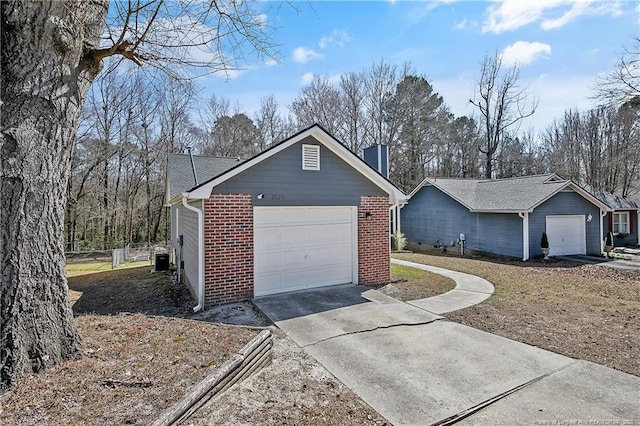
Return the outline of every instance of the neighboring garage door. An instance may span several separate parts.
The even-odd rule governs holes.
[[[254,212],[254,295],[261,296],[297,290],[354,282],[357,278],[357,211],[355,207],[255,207]]]
[[[549,255],[552,256],[578,254],[586,254],[585,217],[580,215],[566,215],[561,216],[546,216],[546,230],[549,242]]]

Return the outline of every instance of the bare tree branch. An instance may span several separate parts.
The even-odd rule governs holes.
[[[520,75],[519,67],[515,66],[503,72],[502,57],[496,52],[494,56],[486,55],[482,63],[480,77],[477,82],[475,96],[469,102],[479,110],[483,121],[484,133],[484,142],[478,149],[486,156],[485,167],[485,177],[492,178],[494,156],[498,150],[506,132],[516,126],[524,119],[534,114],[537,107],[538,102],[534,95],[530,100],[528,90],[517,86]]]
[[[633,99],[640,96],[640,37],[635,37],[633,46],[630,48],[625,48],[623,53],[620,56],[615,68],[604,76],[598,79],[595,90],[596,94],[592,97],[598,100],[605,106],[620,105]]]

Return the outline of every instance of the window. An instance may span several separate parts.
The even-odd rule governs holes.
[[[302,170],[320,170],[320,146],[316,145],[308,145],[302,144]]]
[[[614,234],[625,233],[629,233],[629,212],[622,212],[620,213],[613,213],[613,230]]]

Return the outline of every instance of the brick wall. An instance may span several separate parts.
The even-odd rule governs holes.
[[[370,197],[362,196],[358,211],[358,263],[359,285],[387,284],[390,280],[390,258],[389,201],[387,197]],[[369,217],[365,217],[367,213],[371,213]]]
[[[210,198],[205,201],[204,227],[205,239],[205,305],[225,303],[251,299],[253,295],[253,212],[252,200],[250,195],[235,194],[212,194]]]

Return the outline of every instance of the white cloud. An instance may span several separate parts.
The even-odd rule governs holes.
[[[540,19],[545,9],[551,9],[563,4],[567,0],[540,0],[533,2],[527,2],[519,0],[504,0],[488,7],[486,12],[488,16],[485,21],[482,28],[483,32],[489,32],[500,33],[517,29]]]
[[[304,85],[310,84],[313,80],[315,76],[314,75],[312,72],[308,72],[304,74],[301,79],[301,83]]]
[[[224,78],[228,80],[233,80],[238,78],[248,70],[246,69],[221,69],[223,70],[218,70],[214,72],[214,75]]]
[[[346,44],[352,40],[351,36],[344,30],[340,30],[334,29],[330,35],[324,36],[321,38],[318,44],[321,49],[324,49],[330,45],[334,44],[340,47],[345,47]]]
[[[549,30],[561,27],[584,15],[603,15],[618,16],[622,13],[619,1],[571,0],[538,0],[534,1],[512,0],[503,0],[489,6],[486,10],[486,18],[482,27],[483,32],[501,33],[514,30],[539,21],[542,30]]]
[[[455,2],[459,0],[432,0],[428,1],[420,1],[414,2],[415,6],[410,10],[409,21],[415,24],[421,22],[432,11],[438,7],[443,4],[449,4]]]
[[[554,19],[543,19],[540,25],[543,30],[549,30],[557,28],[564,26],[578,17],[585,14],[590,9],[590,3],[586,1],[580,1],[573,4],[572,8],[559,17]]]
[[[293,59],[297,62],[302,63],[308,62],[309,60],[321,58],[323,57],[323,55],[314,51],[314,50],[303,47],[299,47],[294,49],[292,55]]]
[[[550,45],[538,42],[534,42],[518,41],[506,47],[501,53],[503,64],[507,66],[520,65],[526,65],[530,64],[542,56],[551,54],[552,49]]]
[[[466,18],[464,19],[454,26],[455,29],[462,30],[467,28],[468,22]]]
[[[255,16],[255,20],[259,25],[266,26],[268,23],[268,15],[264,13],[263,13]]]
[[[278,61],[272,58],[269,59],[265,61],[265,66],[270,67],[272,67],[278,65]]]

